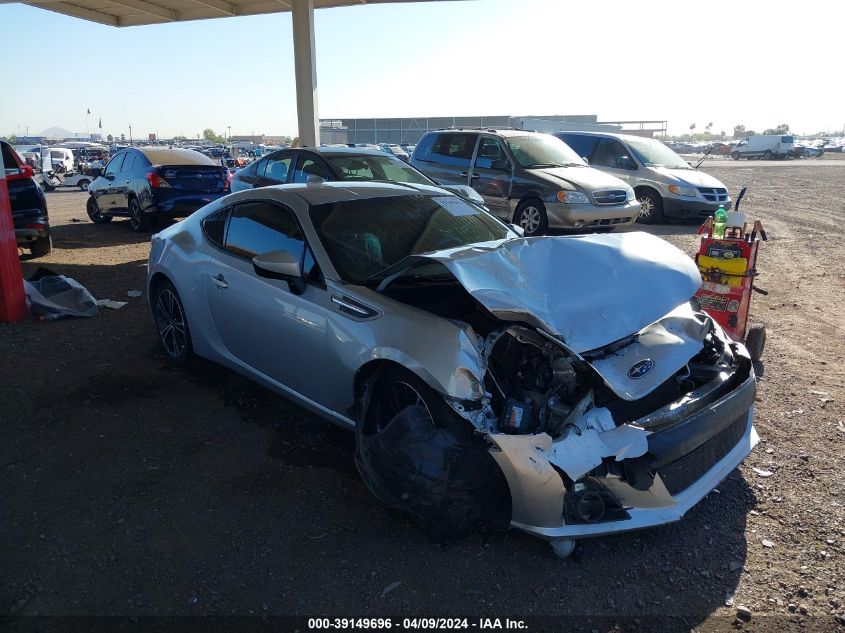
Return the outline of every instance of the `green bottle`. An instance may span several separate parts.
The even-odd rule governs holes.
[[[720,206],[714,214],[713,237],[719,239],[724,238],[727,218],[727,214],[723,206]]]

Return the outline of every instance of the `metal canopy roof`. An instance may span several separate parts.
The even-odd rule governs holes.
[[[169,23],[204,19],[285,12],[291,11],[292,0],[82,0],[41,0],[24,4],[107,25],[121,27]],[[325,8],[366,4],[408,2],[421,0],[314,0],[314,8]],[[18,0],[0,0],[0,4],[10,3]]]

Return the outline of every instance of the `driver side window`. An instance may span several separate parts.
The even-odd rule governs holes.
[[[636,165],[623,145],[618,140],[607,138],[609,139],[603,139],[598,143],[593,156],[592,165],[620,169],[636,169]]]
[[[269,202],[258,201],[238,205],[232,210],[225,235],[224,250],[234,255],[249,259],[259,254],[281,250],[287,251],[299,259],[303,265],[302,269],[310,280],[319,279],[319,271],[299,225],[292,213],[287,209]]]
[[[475,166],[482,169],[507,169],[507,156],[501,144],[497,139],[490,137],[482,137],[479,146],[475,162]]]

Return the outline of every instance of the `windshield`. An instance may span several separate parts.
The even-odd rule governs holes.
[[[346,281],[359,284],[380,282],[385,270],[411,255],[502,239],[516,236],[505,225],[475,206],[455,196],[400,195],[380,198],[362,199],[317,205],[311,208],[311,220],[323,245],[340,277]]]
[[[691,169],[690,165],[671,149],[660,141],[654,139],[640,138],[632,139],[630,138],[625,141],[634,154],[641,162],[647,166],[654,166],[661,167]]]
[[[393,182],[431,185],[435,183],[423,174],[400,159],[387,155],[380,156],[362,155],[360,156],[341,156],[333,157],[327,156],[326,159],[332,169],[342,181],[388,181]]]
[[[536,134],[535,135],[510,137],[506,139],[508,145],[516,160],[522,167],[531,168],[570,166],[585,166],[583,159],[563,141],[550,135]]]

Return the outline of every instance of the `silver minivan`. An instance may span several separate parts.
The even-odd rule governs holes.
[[[572,148],[593,167],[622,179],[633,188],[640,205],[639,221],[650,224],[671,220],[702,221],[713,214],[721,205],[728,211],[732,203],[725,185],[712,176],[696,169],[663,143],[656,139],[630,135],[600,132],[575,132],[566,131],[553,134]]]
[[[631,187],[601,170],[592,169],[566,144],[548,134],[515,129],[469,128],[451,128],[426,133],[416,146],[410,164],[441,185],[461,185],[470,187],[480,194],[490,212],[502,219],[520,226],[527,236],[543,235],[551,228],[573,231],[610,231],[633,225],[640,210]]]

